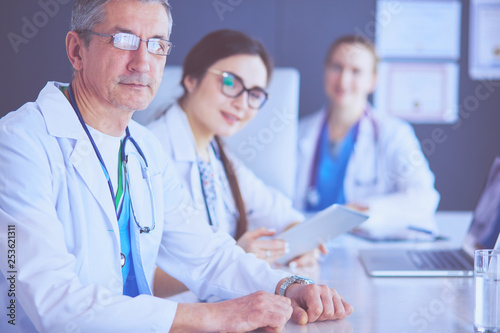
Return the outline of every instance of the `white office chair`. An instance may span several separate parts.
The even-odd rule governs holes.
[[[270,98],[254,119],[243,129],[235,135],[225,140],[230,150],[261,179],[267,184],[276,188],[289,197],[293,195],[295,187],[296,157],[297,130],[298,120],[299,80],[299,72],[292,68],[275,68],[268,90]],[[146,124],[154,119],[180,96],[183,92],[180,82],[182,74],[182,66],[166,66],[158,93],[146,110],[135,112],[133,119],[142,124]]]

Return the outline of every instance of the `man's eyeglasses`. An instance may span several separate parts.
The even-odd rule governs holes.
[[[126,50],[138,50],[141,41],[147,42],[147,51],[153,54],[165,56],[169,55],[174,45],[167,40],[162,39],[158,38],[151,38],[146,40],[139,37],[133,34],[127,33],[117,33],[113,35],[103,34],[88,30],[85,30],[81,33],[89,33],[100,36],[112,38],[113,46],[119,49]]]
[[[222,84],[221,89],[223,94],[229,97],[236,98],[240,96],[244,91],[248,92],[248,106],[253,109],[260,109],[264,105],[268,98],[268,93],[264,90],[262,88],[256,87],[248,89],[244,86],[242,79],[234,74],[217,70],[209,67],[208,71],[211,73],[222,76]]]

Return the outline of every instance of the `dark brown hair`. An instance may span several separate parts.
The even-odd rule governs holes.
[[[273,69],[273,65],[270,57],[263,45],[258,41],[243,33],[235,30],[224,29],[212,32],[203,37],[189,52],[186,57],[183,64],[183,72],[181,83],[184,89],[184,94],[179,100],[180,104],[187,95],[187,90],[184,84],[185,77],[190,77],[201,82],[207,71],[213,64],[220,60],[236,55],[256,55],[260,57],[266,67],[267,73],[267,81],[269,82]],[[218,146],[219,152],[219,157],[223,165],[239,215],[236,231],[235,239],[239,239],[247,230],[247,224],[248,224],[245,207],[233,165],[225,153],[222,140],[216,135],[215,140]]]

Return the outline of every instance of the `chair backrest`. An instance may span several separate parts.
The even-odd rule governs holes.
[[[268,90],[270,95],[270,99],[253,120],[244,128],[240,132],[225,140],[230,150],[261,179],[267,184],[279,190],[287,196],[292,197],[295,188],[296,152],[298,117],[299,85],[300,76],[298,71],[293,68],[275,68]],[[180,96],[183,92],[180,82],[182,74],[182,66],[166,66],[158,93],[146,110],[135,112],[133,119],[142,124],[146,124],[154,119]]]

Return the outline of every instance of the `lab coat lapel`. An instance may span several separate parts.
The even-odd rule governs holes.
[[[307,131],[305,130],[302,131],[298,146],[299,152],[299,158],[304,158],[307,160],[312,160],[309,155],[314,155],[315,150],[318,142],[318,138],[319,134],[327,116],[327,110],[324,106],[324,108],[317,112],[310,121]]]
[[[89,140],[80,123],[71,105],[65,96],[60,90],[62,84],[55,82],[48,82],[37,100],[46,123],[47,129],[50,135],[57,137],[77,140],[69,159],[73,166],[81,176],[90,191],[103,209],[109,221],[111,229],[118,235],[118,227],[114,205],[109,189],[107,181],[98,159]]]
[[[176,103],[167,111],[166,118],[166,125],[172,141],[173,156],[175,161],[185,161],[196,162],[195,142],[187,116],[180,106]]]
[[[105,175],[99,161],[89,140],[82,128],[79,138],[76,143],[75,148],[69,159],[84,181],[88,188],[104,211],[108,219],[112,229],[117,233],[119,229],[114,205]]]
[[[307,123],[302,123],[299,135],[300,135],[298,143],[298,154],[297,158],[299,162],[297,165],[297,173],[298,177],[297,177],[295,206],[304,209],[306,204],[306,197],[311,185],[311,181],[314,165],[315,154],[317,150],[318,138],[321,132],[321,129],[327,115],[327,109],[324,107],[311,116],[312,118],[307,119]]]
[[[67,85],[56,82],[49,82],[40,93],[36,101],[40,108],[46,124],[49,134],[55,137],[58,137],[76,139],[81,129],[81,126],[75,112],[70,103],[59,88]]]
[[[173,158],[175,162],[184,162],[189,163],[191,189],[190,190],[193,201],[196,208],[205,208],[204,198],[199,195],[202,192],[195,148],[195,143],[189,122],[185,113],[177,103],[176,103],[167,111],[165,120],[168,133],[171,133],[170,136],[172,144]]]
[[[378,134],[375,126],[378,126],[369,106],[364,116],[360,119],[356,141],[354,150],[348,164],[344,183],[346,198],[349,202],[355,198],[362,200],[374,191],[374,186],[378,186],[378,180],[380,168],[377,156],[378,148]]]
[[[376,173],[378,169],[376,166],[377,160],[377,154],[378,134],[376,129],[377,123],[372,113],[371,109],[367,109],[366,115],[362,117],[359,124],[358,135],[356,142],[356,153],[360,156],[357,156],[364,167],[358,170],[363,171],[362,175],[357,176],[362,178],[374,180],[377,176]]]

